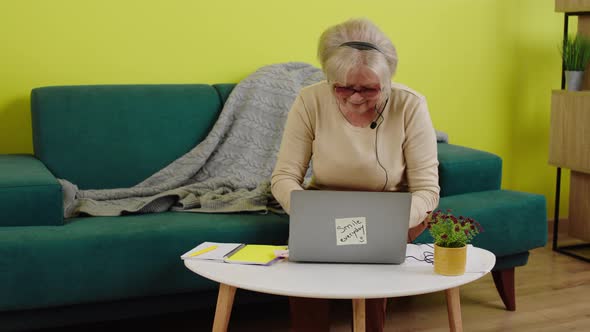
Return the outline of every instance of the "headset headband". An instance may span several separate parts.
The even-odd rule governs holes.
[[[346,42],[340,45],[340,47],[345,46],[360,50],[375,50],[383,54],[383,53],[378,47],[371,43],[359,41],[349,41],[351,42]]]

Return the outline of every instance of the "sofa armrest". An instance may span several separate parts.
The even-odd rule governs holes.
[[[494,154],[461,146],[444,143],[438,143],[439,177],[439,182],[441,189],[440,195],[442,197],[466,193],[500,189],[502,173],[502,162],[501,158]]]
[[[0,226],[34,226],[63,225],[64,221],[63,214],[62,190],[58,181],[44,165],[41,161],[30,155],[0,155]]]

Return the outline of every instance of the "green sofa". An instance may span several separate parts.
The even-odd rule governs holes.
[[[284,215],[247,213],[225,214],[172,213],[64,219],[62,212],[62,192],[56,178],[66,178],[82,189],[128,187],[139,182],[184,154],[201,141],[212,127],[235,84],[209,85],[182,85],[121,85],[45,87],[34,89],[31,94],[31,103],[34,155],[0,155],[0,330],[20,330],[126,318],[215,306],[217,285],[196,275],[185,268],[179,256],[202,241],[284,244],[288,239],[288,217]],[[439,143],[441,199],[439,208],[470,216],[479,221],[485,229],[474,244],[492,251],[498,256],[493,278],[507,308],[514,311],[514,267],[526,265],[529,250],[545,245],[547,237],[545,198],[539,195],[500,190],[502,159],[492,154],[455,145]],[[422,234],[416,242],[430,242],[429,234]]]

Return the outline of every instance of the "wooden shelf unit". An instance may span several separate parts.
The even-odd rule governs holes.
[[[590,91],[573,91],[554,90],[552,94],[549,148],[549,164],[561,168],[571,169],[570,184],[569,211],[569,220],[568,235],[586,241],[590,241]]]
[[[558,231],[559,192],[560,186],[561,168],[571,169],[569,207],[569,223],[568,232],[570,236],[590,242],[590,66],[586,69],[582,91],[575,92],[564,90],[564,74],[562,70],[562,90],[556,90],[552,91],[551,108],[551,118],[549,156],[549,164],[557,167],[556,204],[553,245],[553,249],[560,252],[583,260],[590,261],[588,257],[571,252],[575,247],[559,247],[557,243]],[[578,28],[577,33],[590,38],[590,0],[555,0],[555,11],[564,13],[564,38],[568,37],[568,24],[570,16],[576,16],[578,20]]]

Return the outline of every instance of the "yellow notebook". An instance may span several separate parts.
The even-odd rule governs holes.
[[[270,265],[281,259],[275,256],[275,251],[280,250],[286,250],[288,246],[262,245],[252,245],[248,244],[250,245],[246,245],[241,249],[232,254],[228,257],[226,257],[224,261],[228,263],[246,264],[261,265]]]

